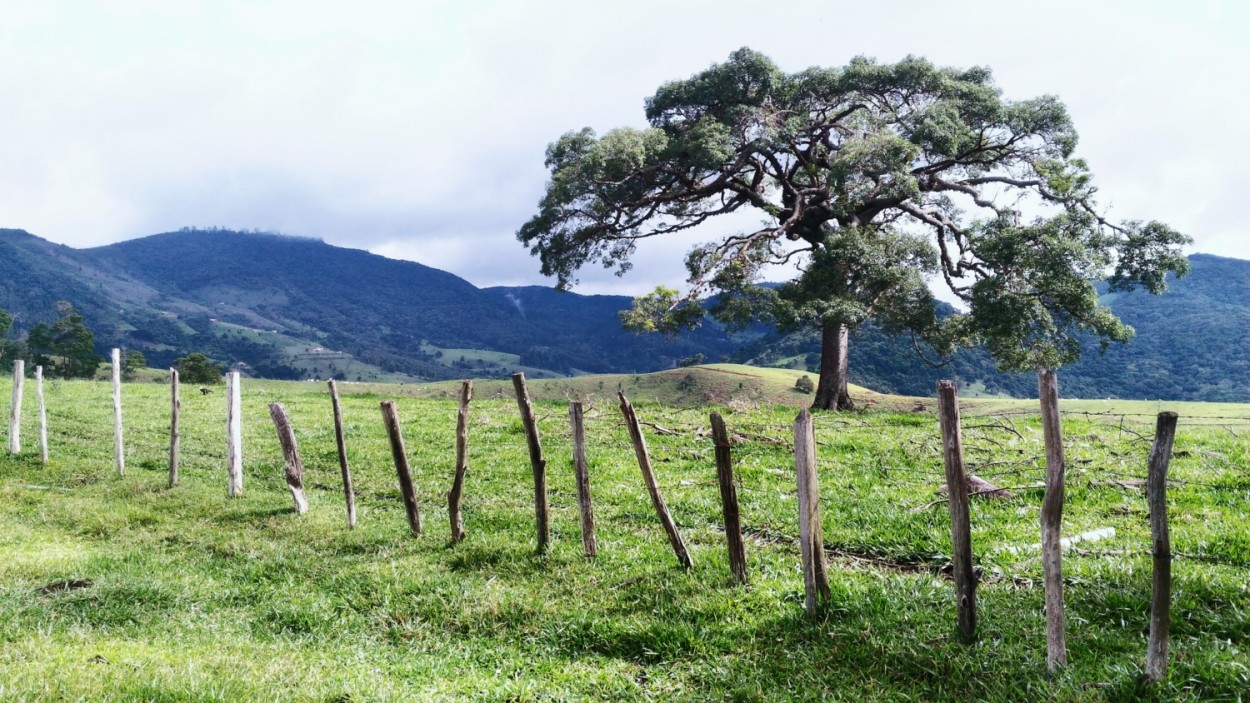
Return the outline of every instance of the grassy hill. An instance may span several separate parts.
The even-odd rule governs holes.
[[[662,491],[694,558],[690,572],[678,568],[639,477],[617,410],[601,401],[586,416],[599,557],[582,557],[564,398],[536,401],[549,470],[553,547],[548,556],[533,555],[533,484],[514,399],[480,387],[470,411],[470,446],[464,510],[467,541],[449,545],[443,498],[452,480],[455,401],[407,396],[416,386],[345,384],[346,433],[359,502],[357,530],[346,530],[328,401],[323,385],[244,380],[244,497],[225,497],[224,397],[189,394],[183,399],[182,485],[166,488],[168,388],[141,382],[124,387],[128,471],[118,477],[112,465],[111,403],[108,383],[54,382],[48,388],[52,460],[42,467],[31,442],[35,413],[25,413],[26,452],[0,456],[0,697],[5,701],[1236,701],[1250,687],[1244,652],[1250,647],[1250,527],[1244,513],[1250,445],[1224,428],[1181,424],[1169,488],[1176,600],[1173,607],[1173,659],[1167,681],[1152,692],[1139,679],[1148,616],[1150,548],[1145,497],[1130,482],[1144,476],[1148,445],[1112,418],[1070,415],[1064,419],[1070,461],[1064,532],[1115,531],[1065,553],[1071,666],[1056,678],[1046,676],[1037,538],[1042,429],[1034,416],[966,423],[965,446],[972,470],[1011,488],[1017,497],[972,505],[974,554],[982,574],[980,643],[957,644],[951,583],[945,578],[951,541],[945,506],[933,503],[943,479],[936,419],[926,412],[878,412],[819,416],[816,421],[823,513],[833,599],[821,618],[803,615],[792,457],[787,445],[794,409],[728,397],[720,405],[679,409],[643,398],[638,402]],[[738,437],[733,451],[746,537],[749,589],[732,586],[725,556],[711,444],[701,429],[712,406]],[[424,536],[408,535],[380,420],[378,400],[396,396],[425,522]],[[302,451],[311,512],[293,515],[266,404],[280,400],[288,408]],[[755,381],[780,393],[793,374],[736,367],[689,370],[708,384]],[[563,380],[535,382],[549,397]],[[8,379],[0,379],[0,397],[8,397]]]

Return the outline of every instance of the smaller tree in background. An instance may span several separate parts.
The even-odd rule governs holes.
[[[56,306],[60,316],[53,324],[41,323],[33,327],[28,334],[26,345],[33,364],[43,366],[50,376],[64,378],[91,378],[103,359],[94,352],[94,336],[86,326],[82,314],[66,301],[59,301]]]
[[[173,362],[179,371],[180,378],[183,382],[197,384],[211,384],[220,383],[223,370],[221,366],[213,362],[206,356],[200,353],[193,353],[177,359]]]
[[[121,376],[124,381],[133,381],[139,370],[147,367],[147,360],[143,353],[137,350],[130,349],[123,354]]]
[[[0,371],[11,371],[13,360],[21,357],[23,347],[20,342],[7,339],[12,326],[14,317],[7,311],[0,308]]]

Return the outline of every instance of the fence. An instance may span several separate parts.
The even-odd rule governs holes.
[[[971,499],[1011,498],[1011,491],[1037,488],[1037,481],[1000,487],[994,484],[1044,470],[1041,555],[1046,590],[1047,662],[1052,671],[1066,664],[1062,554],[1092,535],[1061,536],[1064,483],[1068,466],[1058,420],[1057,399],[1052,377],[1043,377],[1042,427],[1046,440],[1045,456],[987,462],[975,458],[1003,445],[994,435],[1022,437],[1008,412],[964,422],[954,384],[944,381],[938,387],[939,434],[916,441],[940,443],[947,496],[911,508],[921,512],[945,504],[949,510],[952,552],[949,556],[954,587],[955,625],[963,641],[975,642],[978,632],[976,550],[972,540]],[[737,492],[754,490],[734,474],[735,450],[753,443],[784,447],[793,454],[798,535],[748,528],[744,534],[764,540],[797,542],[800,548],[806,610],[818,616],[830,598],[828,558],[873,559],[873,554],[854,554],[825,543],[820,507],[817,427],[875,426],[864,418],[800,413],[789,436],[775,434],[775,428],[744,428],[732,433],[719,413],[709,415],[709,429],[668,427],[641,419],[624,393],[619,393],[620,410],[648,496],[680,567],[693,568],[693,559],[657,479],[643,427],[660,436],[691,432],[709,438],[713,448],[728,559],[734,582],[746,586],[750,578]],[[1145,671],[1150,680],[1166,676],[1172,559],[1202,557],[1171,553],[1167,516],[1167,476],[1178,417],[1175,413],[1158,413],[1155,435],[1150,438],[1124,421],[1134,413],[1082,412],[1086,419],[1151,447],[1144,482],[1135,473],[1107,472],[1111,480],[1126,488],[1146,488],[1151,542],[1145,550],[1153,564],[1150,628]],[[515,374],[513,383],[533,475],[536,549],[544,554],[551,544],[545,456],[539,426],[523,374]],[[597,554],[589,472],[586,459],[583,404],[570,402],[569,417],[583,547],[587,558]],[[409,530],[422,535],[421,511],[395,402],[380,403]],[[237,373],[228,374],[226,400],[227,494],[238,497],[243,490],[242,383]],[[472,384],[466,381],[461,388],[456,427],[456,467],[448,502],[452,543],[466,538],[460,511],[464,492]],[[294,428],[281,403],[268,407],[284,457],[284,475],[298,514],[307,510],[300,453]],[[332,408],[349,528],[356,526],[355,502],[337,386],[331,380],[327,394]],[[169,486],[177,486],[180,442],[180,398],[177,372],[171,370]],[[10,411],[9,452],[19,454],[24,367],[16,362]],[[113,376],[114,435],[118,473],[125,471],[121,383]],[[42,390],[42,369],[36,368],[42,459],[47,463],[47,423]],[[1249,421],[1240,416],[1214,415],[1194,419]]]

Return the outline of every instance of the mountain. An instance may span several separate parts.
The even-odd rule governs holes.
[[[783,335],[757,325],[748,333],[731,334],[714,322],[674,339],[622,331],[617,313],[631,304],[625,296],[586,296],[539,286],[479,288],[452,274],[413,262],[395,260],[310,239],[253,232],[183,229],[87,250],[57,245],[20,230],[0,230],[0,307],[16,314],[18,331],[54,317],[56,300],[69,300],[83,312],[102,352],[113,346],[140,349],[155,367],[195,350],[264,377],[403,381],[498,376],[521,370],[533,377],[602,373],[639,373],[669,368],[689,359],[728,360],[815,370],[820,344],[813,334]],[[1113,345],[1102,355],[1093,343],[1080,362],[1061,370],[1064,396],[1152,398],[1250,402],[1250,262],[1199,254],[1190,257],[1192,272],[1161,298],[1143,293],[1104,294],[1104,300],[1139,333],[1129,345]],[[969,392],[1026,396],[1036,394],[1032,374],[1000,374],[983,350],[964,350],[934,369],[919,358],[910,339],[893,337],[868,324],[851,340],[852,381],[883,392],[928,396],[939,378],[957,378]]]
[[[55,245],[20,230],[0,230],[0,307],[18,313],[19,328],[50,318],[56,300],[70,300],[84,313],[101,349],[119,345],[143,351],[151,363],[161,366],[190,351],[201,351],[226,364],[244,363],[254,374],[277,378],[329,377],[402,380],[452,378],[467,375],[498,375],[520,369],[537,376],[591,372],[660,370],[697,353],[724,357],[737,344],[715,324],[673,340],[631,334],[621,329],[616,313],[631,303],[624,296],[583,296],[539,287],[480,289],[455,275],[413,262],[390,259],[359,250],[331,246],[319,240],[262,233],[187,229],[84,250]]]
[[[1180,279],[1170,278],[1168,292],[1159,297],[1143,292],[1107,293],[1104,286],[1102,300],[1137,332],[1129,344],[1112,344],[1102,353],[1095,340],[1087,339],[1081,360],[1060,370],[1061,392],[1067,397],[1190,400],[1221,402],[1250,402],[1250,261],[1200,254],[1190,255],[1191,273]],[[993,359],[981,349],[961,350],[937,369],[925,363],[916,353],[911,338],[890,336],[870,324],[853,335],[850,346],[850,380],[882,392],[929,396],[940,378],[953,378],[974,392],[1036,397],[1036,375],[998,373]],[[811,333],[784,335],[773,333],[739,350],[733,357],[740,362],[815,370],[820,348],[819,339]],[[948,305],[941,312],[953,312]]]

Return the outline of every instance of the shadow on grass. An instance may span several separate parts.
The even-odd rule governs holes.
[[[233,510],[220,513],[214,516],[214,522],[221,524],[246,524],[271,519],[278,516],[295,514],[292,508],[284,506],[277,508],[264,508]]]

